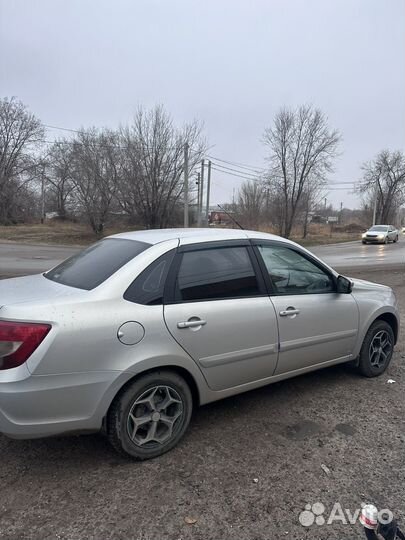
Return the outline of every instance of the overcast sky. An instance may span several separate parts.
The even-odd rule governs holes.
[[[264,128],[271,125],[275,112],[283,105],[313,104],[325,112],[332,127],[339,129],[344,137],[333,181],[352,181],[361,177],[360,165],[381,149],[405,149],[405,0],[126,0],[0,0],[0,96],[18,96],[46,124],[75,128],[92,125],[115,127],[130,120],[138,105],[164,104],[178,124],[197,118],[204,122],[206,135],[212,147],[210,154],[223,159],[260,167],[264,164],[265,151],[261,139]],[[215,172],[213,178],[213,203],[228,201],[241,180]],[[349,191],[329,191],[328,199],[336,205],[342,200],[347,207],[354,207],[358,201]],[[64,133],[54,131],[47,134],[50,139]]]

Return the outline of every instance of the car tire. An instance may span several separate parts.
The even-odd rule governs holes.
[[[389,242],[389,240],[387,236],[384,238],[384,244],[388,244]]]
[[[362,240],[362,244],[366,244],[367,242],[364,240]]]
[[[397,235],[394,240],[394,243],[397,243],[399,238],[398,235]]]
[[[193,407],[193,401],[191,391],[187,383],[181,376],[174,372],[166,370],[152,372],[141,376],[125,387],[116,397],[111,406],[107,416],[106,430],[109,441],[118,452],[137,460],[145,460],[159,456],[173,448],[183,436],[189,424]],[[139,419],[136,423],[135,418]]]
[[[359,357],[358,369],[361,374],[367,377],[375,377],[381,375],[387,368],[391,360],[393,353],[395,339],[392,327],[386,321],[380,320],[376,320],[370,327],[364,339]],[[388,340],[387,345],[380,346],[386,340]]]

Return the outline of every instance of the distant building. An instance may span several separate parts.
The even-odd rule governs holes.
[[[322,216],[318,214],[313,214],[308,217],[311,219],[307,220],[310,222],[319,224],[326,223],[326,217]]]
[[[229,225],[233,223],[231,218],[232,212],[228,212],[228,213],[221,211],[211,211],[209,214],[209,224],[212,225]]]

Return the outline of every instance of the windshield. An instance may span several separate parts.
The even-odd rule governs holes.
[[[93,289],[102,283],[128,262],[134,258],[150,246],[150,244],[133,240],[119,239],[105,239],[92,245],[75,255],[66,260],[56,267],[44,274],[46,278],[64,285],[86,290]]]
[[[382,232],[386,232],[388,230],[388,226],[386,225],[374,225],[376,226],[372,226],[369,230],[371,231]]]

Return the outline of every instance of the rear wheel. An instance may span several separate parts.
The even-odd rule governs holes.
[[[378,320],[373,323],[367,333],[363,342],[359,357],[359,363],[358,368],[361,374],[367,377],[374,377],[382,374],[387,368],[392,358],[394,346],[394,334],[391,326],[386,321]]]
[[[191,416],[193,403],[190,388],[182,377],[172,371],[157,371],[142,376],[127,387],[116,397],[109,411],[107,418],[107,435],[110,442],[117,451],[139,460],[149,459],[160,455],[170,450],[177,444],[184,434],[188,426]]]

